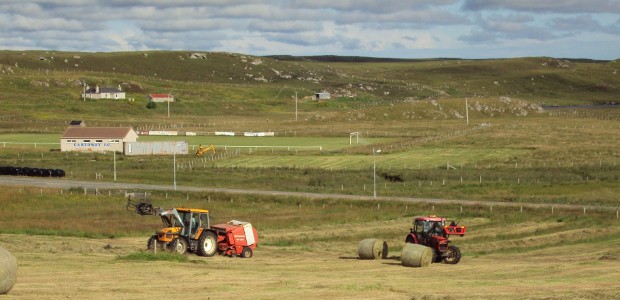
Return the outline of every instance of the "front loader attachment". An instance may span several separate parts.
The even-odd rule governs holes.
[[[150,215],[157,215],[157,213],[158,209],[154,207],[153,206],[148,200],[134,201],[131,200],[131,196],[130,195],[127,199],[127,210],[134,210],[137,214],[145,216]]]

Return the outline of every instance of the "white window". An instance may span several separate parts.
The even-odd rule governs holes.
[[[101,143],[103,141],[101,140],[96,140],[96,142]]]
[[[112,139],[108,141],[111,143],[119,143],[119,140],[117,139]]]

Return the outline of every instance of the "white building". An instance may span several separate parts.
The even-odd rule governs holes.
[[[61,145],[61,151],[94,152],[103,152],[110,151],[123,152],[125,142],[136,142],[138,136],[134,130],[130,127],[80,127],[72,126],[67,128],[61,137],[60,141]]]
[[[84,92],[82,94],[82,99],[125,99],[126,95],[124,91],[122,91],[120,84],[117,88],[103,87],[101,88],[97,85],[94,87],[85,86]]]
[[[319,93],[315,93],[315,99],[318,100],[329,99],[331,98],[331,94],[328,92],[317,92]]]

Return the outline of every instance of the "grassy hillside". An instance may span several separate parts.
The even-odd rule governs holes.
[[[77,53],[34,51],[1,51],[0,56],[0,101],[4,105],[0,121],[1,142],[20,142],[33,144],[3,144],[2,164],[9,165],[67,169],[69,177],[105,180],[113,179],[111,155],[50,153],[49,148],[59,147],[40,143],[57,140],[70,120],[85,120],[88,126],[131,126],[139,130],[160,130],[195,131],[199,136],[188,139],[194,148],[198,144],[218,144],[218,156],[205,158],[177,157],[178,180],[186,185],[208,184],[212,186],[368,195],[373,181],[369,168],[377,162],[379,194],[389,196],[411,196],[529,202],[566,203],[612,206],[618,205],[618,123],[620,112],[615,105],[593,109],[545,108],[540,105],[587,105],[616,102],[620,84],[619,61],[574,61],[542,57],[488,60],[433,59],[425,60],[392,60],[327,57],[254,57],[240,54],[179,51],[112,53]],[[132,182],[170,183],[171,157],[120,157],[116,167],[120,180]],[[85,81],[88,85],[121,86],[133,100],[83,100],[78,97]],[[246,139],[235,142],[213,138],[213,131],[273,131],[278,138],[270,141],[271,148],[255,147],[263,144]],[[171,92],[178,101],[169,105],[160,104],[154,109],[146,109],[146,93]],[[312,100],[313,92],[329,90],[335,98],[325,101]],[[351,132],[359,132],[363,141],[349,145]],[[380,156],[372,157],[372,148],[383,150]],[[311,148],[288,148],[283,146],[315,146]]]
[[[0,100],[3,104],[3,115],[17,119],[65,121],[75,119],[133,122],[147,119],[155,123],[184,120],[188,124],[203,122],[212,118],[238,116],[244,118],[250,126],[266,122],[284,123],[294,120],[295,104],[294,97],[297,92],[299,118],[306,123],[351,121],[351,115],[366,116],[366,120],[385,118],[389,111],[402,109],[418,101],[457,101],[461,116],[464,98],[478,101],[497,102],[500,97],[524,100],[529,103],[551,105],[599,104],[616,102],[620,81],[617,71],[620,65],[617,61],[572,61],[550,58],[523,58],[496,60],[365,60],[361,58],[320,60],[257,57],[227,53],[199,53],[198,58],[191,58],[195,52],[185,51],[97,53],[76,53],[45,51],[0,51]],[[91,100],[83,102],[79,96],[85,83],[91,86],[121,86],[134,101]],[[172,103],[168,119],[168,110],[164,104],[153,110],[145,109],[147,93],[172,93],[179,102]],[[418,103],[415,108],[418,117],[458,118],[457,114],[443,114],[437,106],[422,107]],[[323,90],[331,92],[334,99],[329,101],[309,101],[314,93]],[[411,115],[388,116],[390,120],[411,119]]]

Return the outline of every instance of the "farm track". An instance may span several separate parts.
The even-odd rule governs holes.
[[[608,211],[617,210],[617,207],[601,206],[593,206],[562,204],[535,203],[488,201],[443,199],[403,197],[388,197],[378,196],[375,198],[371,196],[335,194],[277,191],[249,189],[223,188],[163,185],[149,184],[85,181],[48,178],[19,177],[11,176],[0,176],[0,185],[5,186],[28,186],[44,188],[53,188],[58,189],[77,188],[111,190],[126,190],[130,191],[139,190],[177,191],[190,192],[207,192],[250,195],[283,196],[316,199],[332,199],[366,201],[399,201],[413,203],[448,204],[478,206],[484,206],[538,208],[577,210],[585,209],[590,210],[603,210]]]

